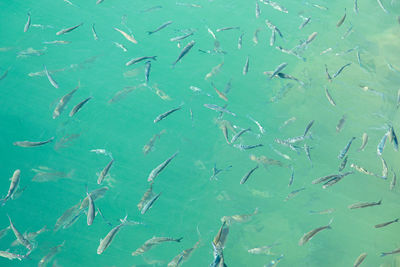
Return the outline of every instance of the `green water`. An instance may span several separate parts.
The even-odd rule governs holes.
[[[9,226],[7,213],[20,233],[37,231],[45,225],[49,229],[34,240],[35,248],[27,259],[20,261],[0,258],[0,266],[35,266],[54,247],[66,241],[61,250],[47,266],[165,266],[183,250],[201,243],[182,266],[208,266],[214,259],[211,242],[221,226],[221,217],[253,213],[256,207],[260,212],[244,223],[231,223],[224,251],[225,263],[229,266],[264,266],[284,254],[278,266],[351,266],[362,252],[369,254],[361,266],[400,266],[399,255],[380,257],[380,252],[389,252],[400,247],[398,223],[377,229],[373,226],[399,217],[399,188],[388,189],[394,172],[399,175],[399,156],[388,139],[383,154],[389,168],[388,180],[356,172],[349,164],[354,163],[378,175],[382,174],[382,164],[376,149],[389,124],[400,134],[399,112],[396,108],[400,77],[400,26],[397,19],[400,9],[399,1],[381,0],[388,13],[384,13],[377,1],[358,1],[359,13],[355,14],[352,1],[299,1],[281,0],[277,2],[288,10],[287,15],[259,1],[261,16],[255,17],[255,1],[200,0],[195,2],[106,0],[102,2],[71,0],[73,6],[62,0],[20,1],[4,1],[0,2],[0,75],[9,70],[0,82],[1,162],[0,196],[6,196],[12,174],[17,169],[21,170],[20,188],[26,188],[17,198],[7,201],[0,211],[0,229]],[[94,202],[106,219],[97,214],[92,226],[87,226],[85,213],[71,227],[54,232],[53,228],[58,218],[68,209],[86,197],[86,185],[89,192],[104,186],[110,187],[104,197]],[[149,186],[147,178],[151,171],[176,151],[180,152],[154,181],[153,192],[162,194],[147,213],[142,215],[136,206]],[[348,153],[347,171],[355,172],[326,190],[310,182],[314,179],[338,172],[339,154],[352,136],[356,137]],[[290,50],[315,31],[319,34],[301,53],[304,61],[269,46],[271,30],[266,27],[266,18],[282,31],[284,40],[276,34],[275,45]],[[263,144],[263,147],[242,151],[226,143],[220,124],[228,123],[242,129],[251,127],[252,131],[244,134],[234,143],[248,145]],[[99,242],[125,216],[144,225],[124,226],[102,255],[96,253]],[[180,243],[162,243],[140,256],[131,256],[132,252],[153,236],[184,237]],[[300,147],[299,154],[273,141],[302,135],[307,124],[313,120],[312,138],[295,144]],[[250,159],[251,154],[281,161],[283,166],[260,166],[244,185],[238,184],[242,177],[258,164]],[[39,168],[43,171],[70,173],[69,178],[38,183],[32,180]],[[141,56],[157,56],[157,61],[152,61],[148,86],[139,86],[145,82],[145,61],[126,67],[125,62]],[[23,255],[28,251],[24,246],[10,247],[16,236],[10,231],[0,241],[0,249]],[[52,119],[53,111],[61,97],[73,90],[80,82],[80,86],[59,118]],[[111,159],[107,156],[89,151],[94,149],[105,149],[111,153],[115,161],[102,185],[96,183],[98,175]],[[272,71],[283,62],[289,63],[282,71],[299,79],[304,85],[292,80],[276,78],[270,79],[262,72]],[[327,224],[333,217],[332,230],[324,230],[303,246],[298,245],[299,239],[308,231]],[[16,141],[43,141],[55,136],[54,142],[39,147],[25,148],[12,145]],[[204,104],[224,105],[238,116],[227,114],[218,119],[219,113],[205,108]],[[356,202],[370,202],[381,200],[383,205],[353,210],[346,208]],[[246,250],[274,244],[270,255],[252,255]],[[197,43],[172,69],[171,65],[191,39]],[[164,131],[150,152],[144,156],[142,149],[154,135]],[[331,76],[346,63],[353,63],[331,82],[326,79],[325,63]],[[182,104],[181,109],[157,123],[152,122],[158,115]],[[70,110],[86,97],[92,97],[74,117],[68,117]],[[44,70],[44,64],[60,87],[54,89],[45,75],[33,75]],[[211,82],[222,92],[231,79],[227,102],[217,96]],[[109,102],[121,89],[138,86],[119,101]],[[139,44],[132,44],[112,27],[133,35]],[[56,32],[83,22],[81,27],[58,37]],[[205,75],[223,61],[221,71],[207,80]],[[358,152],[364,131],[370,139],[364,151]],[[302,148],[304,143],[311,147],[312,168]],[[306,188],[289,201],[283,201],[289,193],[302,187]],[[169,39],[189,33],[194,34],[178,44]],[[153,35],[146,34],[168,21],[174,22]],[[335,127],[344,114],[347,118],[339,134]],[[337,105],[330,105],[325,95],[326,86]],[[248,115],[258,121],[266,129],[263,135]],[[300,16],[312,18],[302,30],[297,29],[303,20]],[[214,164],[223,171],[210,181]],[[208,29],[214,32],[219,43],[218,52],[214,51],[214,40]],[[334,208],[334,213],[322,215],[309,213]],[[28,12],[32,15],[30,28],[24,32]],[[29,48],[41,51],[32,55],[20,56]],[[241,74],[248,56],[249,68],[247,75]],[[69,44],[43,44],[55,40],[65,40]],[[294,183],[288,188],[291,171],[294,167]],[[242,49],[238,49],[238,38],[244,32]],[[273,151],[270,146],[291,158],[285,159]],[[93,22],[99,39],[95,40],[91,29]],[[336,27],[347,8],[344,24]],[[216,32],[225,26],[241,28]],[[191,85],[202,89],[200,93],[190,91]],[[283,128],[283,123],[293,117],[297,119]],[[258,45],[253,40],[254,32],[258,29]],[[342,37],[352,25],[352,32],[346,38]],[[234,135],[233,128],[228,127],[229,139]],[[157,88],[166,94],[163,98],[157,95]],[[123,44],[127,53],[113,43]],[[360,84],[374,90],[364,91]],[[323,11],[312,4],[328,8]],[[361,67],[357,59],[357,50],[361,59]],[[67,143],[60,143],[72,136]]]

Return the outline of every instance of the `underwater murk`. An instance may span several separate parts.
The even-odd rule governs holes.
[[[398,145],[400,93],[400,1],[396,0],[300,0],[263,0],[241,1],[219,0],[134,1],[120,0],[41,0],[11,1],[1,0],[0,5],[0,152],[0,266],[142,266],[250,266],[305,266],[309,267],[366,266],[400,266],[400,191],[397,179],[400,174]]]

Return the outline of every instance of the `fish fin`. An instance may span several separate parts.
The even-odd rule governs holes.
[[[383,253],[383,252],[379,255],[382,257],[383,257],[387,255],[389,254],[387,253]]]
[[[180,241],[184,238],[182,237],[179,238],[174,241],[178,242],[182,242]]]

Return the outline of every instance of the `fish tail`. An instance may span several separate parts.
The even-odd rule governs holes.
[[[335,218],[331,218],[331,219],[328,224],[328,228],[330,229],[333,227],[330,226],[332,223],[334,219]]]
[[[152,58],[153,60],[157,60],[157,56],[153,56]]]
[[[182,242],[180,241],[184,238],[182,237],[179,238],[174,241],[178,242]]]
[[[155,32],[149,31],[147,31],[147,34],[150,35],[154,33]]]
[[[387,255],[389,254],[387,253],[383,253],[383,252],[379,255],[382,257],[383,257]]]

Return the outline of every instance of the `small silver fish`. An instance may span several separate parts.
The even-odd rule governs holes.
[[[174,63],[173,61],[172,67],[175,67],[176,64],[191,50],[195,44],[195,41],[193,40],[189,42],[182,50],[178,57],[175,61]]]
[[[150,35],[155,33],[163,29],[173,23],[173,21],[168,21],[159,26],[156,30],[152,31],[148,31],[146,32]]]
[[[353,265],[353,267],[359,267],[361,264],[365,259],[367,255],[367,253],[363,252],[365,253],[360,254],[355,261]]]
[[[346,120],[346,115],[343,115],[341,119],[339,121],[336,127],[336,131],[339,132],[341,131],[343,127]]]
[[[33,246],[28,239],[25,238],[15,227],[11,220],[10,216],[8,215],[6,216],[9,218],[10,226],[16,237],[19,243],[26,247],[28,250],[32,250],[33,248]]]
[[[50,74],[47,69],[45,65],[44,66],[44,70],[47,77],[52,86],[56,88],[57,90],[59,87],[59,85],[57,83]]]
[[[337,23],[336,27],[340,27],[343,23],[345,20],[347,15],[346,11],[346,7],[345,10],[345,12],[343,16]]]
[[[243,68],[243,75],[246,75],[248,73],[249,65],[249,57],[247,56],[245,64]]]
[[[154,180],[164,169],[172,160],[173,159],[176,157],[179,152],[177,151],[171,156],[159,165],[154,169],[151,172],[148,177],[147,181],[150,182],[154,181]]]
[[[155,202],[160,196],[162,192],[160,192],[160,193],[151,198],[146,204],[145,203],[141,211],[141,214],[145,214],[153,205]]]
[[[79,84],[75,89],[70,92],[62,97],[58,103],[56,107],[53,112],[53,119],[56,119],[63,111],[65,107],[68,103],[72,97],[74,93],[78,90],[79,86]]]
[[[56,33],[56,35],[60,35],[70,32],[74,30],[84,24],[82,23],[79,24],[75,26],[73,26],[69,28],[63,29]]]
[[[381,205],[382,201],[382,200],[377,201],[379,202],[360,202],[352,204],[347,207],[350,209],[356,209],[369,207],[374,206]]]
[[[13,196],[18,188],[18,187],[20,180],[20,170],[18,169],[16,170],[15,170],[11,178],[9,179],[11,180],[9,189],[7,194],[4,198],[0,200],[0,202],[4,204],[6,201],[13,197]]]
[[[289,63],[284,62],[282,63],[278,66],[276,68],[270,76],[270,79],[272,79],[272,77],[273,77],[278,73],[284,69],[288,64]]]
[[[343,149],[343,151],[342,149],[338,156],[339,159],[343,159],[344,157],[347,153],[352,143],[356,138],[357,137],[352,137]]]
[[[26,23],[24,27],[24,32],[27,32],[30,27],[31,23],[31,17],[30,13],[26,14],[28,15],[28,18]]]
[[[388,133],[389,132],[385,133],[378,145],[377,148],[377,153],[380,157],[382,155],[385,145],[387,137],[388,137]]]
[[[244,184],[249,178],[252,173],[257,169],[259,168],[259,165],[257,165],[257,166],[253,168],[245,174],[242,178],[240,182],[240,184]]]
[[[97,180],[97,184],[101,184],[104,179],[107,175],[114,161],[114,159],[111,159],[111,160],[104,168],[99,175]],[[90,201],[88,198],[89,202],[90,204]]]
[[[95,29],[95,25],[93,22],[92,27],[92,31],[94,40],[98,40],[99,39],[97,33]]]
[[[330,226],[333,220],[332,218],[331,221],[325,226],[319,227],[308,232],[304,234],[302,238],[299,241],[299,246],[301,246],[305,244],[310,240],[318,233],[323,230],[327,229],[331,229],[332,227]]]
[[[74,106],[72,110],[70,111],[69,116],[70,117],[74,116],[83,106],[84,105],[91,99],[93,98],[91,97],[89,97],[85,99],[79,103],[75,106]]]
[[[327,88],[325,86],[325,93],[327,98],[329,102],[332,106],[336,106],[336,104],[329,92]]]
[[[368,137],[367,133],[363,133],[362,138],[362,142],[361,147],[357,150],[359,151],[363,151],[365,147],[366,146],[368,141]]]
[[[155,118],[153,122],[156,123],[162,120],[171,114],[181,109],[183,107],[179,106],[181,107],[174,108],[159,115]]]
[[[54,139],[54,137],[51,137],[51,138],[45,141],[34,142],[30,141],[18,141],[13,143],[13,145],[21,147],[35,147],[39,146],[44,145],[53,141]]]

